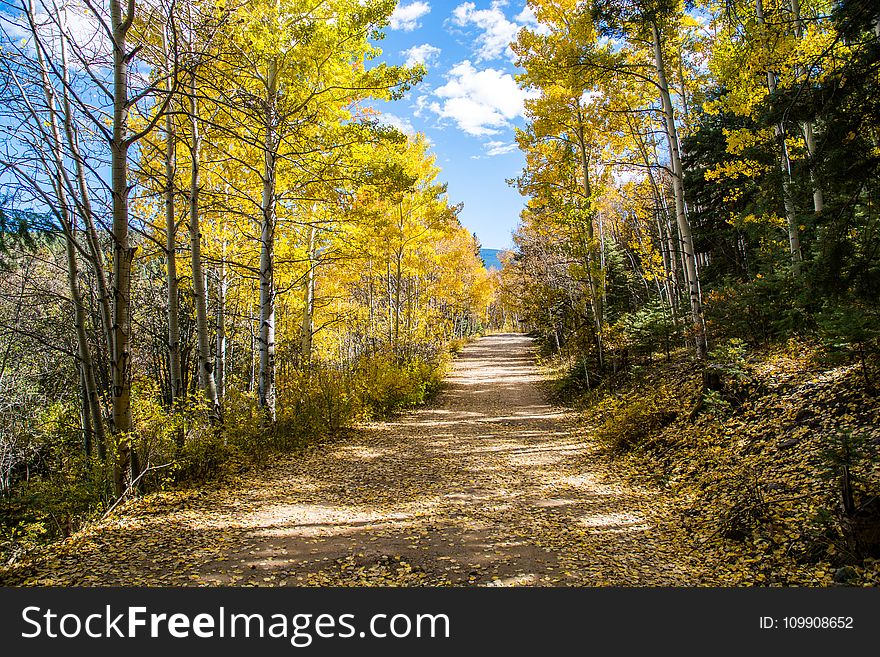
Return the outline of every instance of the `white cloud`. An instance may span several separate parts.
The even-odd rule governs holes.
[[[435,61],[442,50],[428,43],[414,46],[400,53],[406,58],[405,66],[412,66],[416,64],[423,64],[427,65]]]
[[[481,160],[508,154],[516,151],[518,147],[515,143],[509,143],[501,141],[488,141],[483,144],[483,148],[485,149],[485,154],[479,155],[471,155],[469,159],[476,160]]]
[[[447,75],[447,83],[433,93],[441,101],[419,102],[419,109],[426,107],[443,119],[452,119],[463,132],[478,137],[499,134],[502,129],[509,127],[512,120],[523,115],[524,100],[534,95],[519,88],[511,74],[491,68],[478,70],[467,59],[452,68]]]
[[[379,121],[381,123],[395,128],[406,135],[413,136],[416,134],[416,130],[410,121],[406,119],[390,113],[385,113],[383,112],[380,117]]]
[[[476,9],[475,2],[465,2],[457,6],[452,13],[452,23],[461,27],[475,26],[482,31],[476,38],[476,48],[475,52],[477,61],[486,61],[499,58],[504,53],[509,59],[514,56],[509,47],[510,42],[514,40],[522,25],[508,20],[502,8],[508,3],[504,0],[494,0],[489,9]]]
[[[489,141],[483,145],[486,149],[486,155],[492,157],[507,154],[516,151],[518,147],[517,147],[516,143],[507,143],[499,141]]]
[[[516,20],[521,23],[526,25],[533,26],[537,25],[537,19],[534,12],[528,4],[526,4],[522,11],[516,16]]]
[[[417,97],[415,101],[415,107],[413,113],[415,117],[424,118],[426,115],[426,111],[431,109],[430,108],[431,103],[430,98],[427,94],[422,94]]]
[[[418,1],[407,4],[398,4],[390,17],[390,28],[394,30],[412,31],[420,27],[419,19],[428,14],[431,10],[430,4],[422,1]]]

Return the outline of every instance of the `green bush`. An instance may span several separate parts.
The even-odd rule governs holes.
[[[811,330],[813,325],[800,289],[787,275],[759,275],[750,280],[728,279],[720,283],[706,296],[704,309],[707,326],[711,339],[740,338],[752,344],[764,344],[784,336],[800,335]]]
[[[880,342],[880,314],[877,309],[864,304],[842,303],[826,303],[817,317],[820,337],[827,351],[828,355],[832,358],[855,354],[858,358],[865,383],[868,387],[872,387],[873,383],[868,364],[868,356],[877,353]]]
[[[183,481],[203,481],[217,476],[230,461],[235,460],[239,453],[235,445],[228,440],[225,432],[209,429],[190,433],[183,446],[178,453],[174,465],[173,475],[175,479]]]
[[[679,337],[679,329],[676,325],[669,308],[659,300],[655,300],[637,311],[623,314],[614,325],[611,332],[620,344],[636,352],[649,357],[654,353],[661,350],[669,357],[673,342]]]

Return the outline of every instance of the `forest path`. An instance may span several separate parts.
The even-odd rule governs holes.
[[[546,402],[530,339],[516,333],[482,337],[464,348],[438,397],[430,406],[409,412],[391,421],[366,425],[343,439],[299,455],[281,458],[269,467],[246,474],[231,486],[138,503],[126,514],[96,526],[66,542],[30,574],[29,583],[128,585],[569,585],[688,585],[706,583],[671,522],[664,521],[662,500],[652,493],[616,482],[599,445],[578,427],[574,414]]]

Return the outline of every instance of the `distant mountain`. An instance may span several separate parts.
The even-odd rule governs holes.
[[[502,266],[500,259],[500,255],[506,251],[502,250],[496,249],[480,248],[480,255],[486,268],[490,270],[494,269],[496,270],[500,270]]]

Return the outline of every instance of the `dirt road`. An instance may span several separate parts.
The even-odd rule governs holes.
[[[663,519],[660,498],[618,482],[600,448],[578,427],[572,414],[546,402],[530,339],[519,334],[487,336],[467,346],[460,354],[442,392],[432,404],[389,421],[368,425],[342,440],[298,456],[286,458],[225,488],[145,501],[131,513],[97,526],[68,542],[30,575],[30,583],[128,585],[232,584],[239,585],[689,585],[697,583],[698,564]]]

